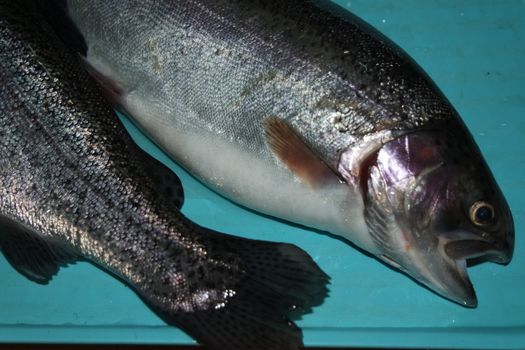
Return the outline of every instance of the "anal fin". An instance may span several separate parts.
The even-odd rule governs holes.
[[[43,284],[47,284],[58,271],[61,266],[65,266],[79,260],[80,256],[60,242],[45,238],[32,231],[31,229],[13,221],[13,220],[0,216],[0,249],[6,258],[16,270],[29,279],[35,282]]]

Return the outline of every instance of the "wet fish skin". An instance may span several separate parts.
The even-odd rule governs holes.
[[[140,2],[67,0],[65,9],[85,45],[73,42],[102,83],[120,92],[117,105],[124,110],[164,149],[191,172],[217,191],[247,206],[268,214],[341,235],[391,265],[400,269],[438,293],[465,306],[475,306],[477,301],[466,271],[466,260],[475,257],[506,263],[511,260],[514,242],[514,227],[509,207],[473,139],[455,110],[427,75],[398,47],[365,23],[349,13],[334,15],[334,9],[325,2],[255,0],[209,0]],[[475,222],[476,207],[495,222]],[[437,179],[441,187],[435,187],[429,179]]]
[[[211,349],[296,349],[302,344],[301,332],[287,316],[291,308],[307,309],[324,298],[328,278],[306,254],[296,246],[243,239],[214,232],[191,222],[179,212],[182,196],[179,179],[165,167],[142,151],[133,143],[99,89],[80,65],[79,58],[63,45],[40,14],[40,8],[31,0],[12,1],[0,0],[0,155],[0,248],[7,259],[19,272],[38,283],[48,283],[60,267],[81,260],[88,260],[118,276],[132,287],[148,305],[169,323],[180,327]]]

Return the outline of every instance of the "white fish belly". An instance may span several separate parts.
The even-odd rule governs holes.
[[[304,184],[296,178],[283,166],[240,148],[234,143],[204,130],[197,130],[185,127],[178,128],[176,124],[156,115],[147,114],[155,108],[132,94],[126,98],[125,105],[128,112],[153,139],[177,161],[204,182],[218,192],[246,206],[263,213],[340,235],[350,240],[362,248],[374,253],[375,246],[369,236],[363,215],[363,203],[359,196],[351,192],[349,187],[344,184],[339,184],[329,188],[315,189]]]

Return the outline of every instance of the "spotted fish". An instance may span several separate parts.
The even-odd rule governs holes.
[[[142,151],[133,143],[99,89],[82,67],[79,57],[64,46],[41,15],[41,10],[32,0],[0,1],[0,249],[14,268],[33,281],[47,284],[61,267],[84,259],[114,274],[136,291],[149,307],[170,324],[180,327],[209,349],[247,349],[266,350],[297,349],[302,343],[301,330],[289,319],[291,310],[303,312],[324,299],[328,279],[307,254],[296,246],[245,239],[211,231],[192,222],[179,211],[183,195],[178,178],[163,165]]]

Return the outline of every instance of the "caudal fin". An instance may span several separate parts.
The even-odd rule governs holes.
[[[206,310],[183,313],[173,313],[158,311],[165,321],[181,328],[210,350],[288,350],[297,349],[303,345],[301,331],[290,318],[291,313],[305,313],[312,307],[321,303],[327,295],[329,278],[303,250],[291,244],[272,243],[235,238],[229,246],[237,250],[243,262],[242,278],[231,289],[234,295],[224,304]]]

